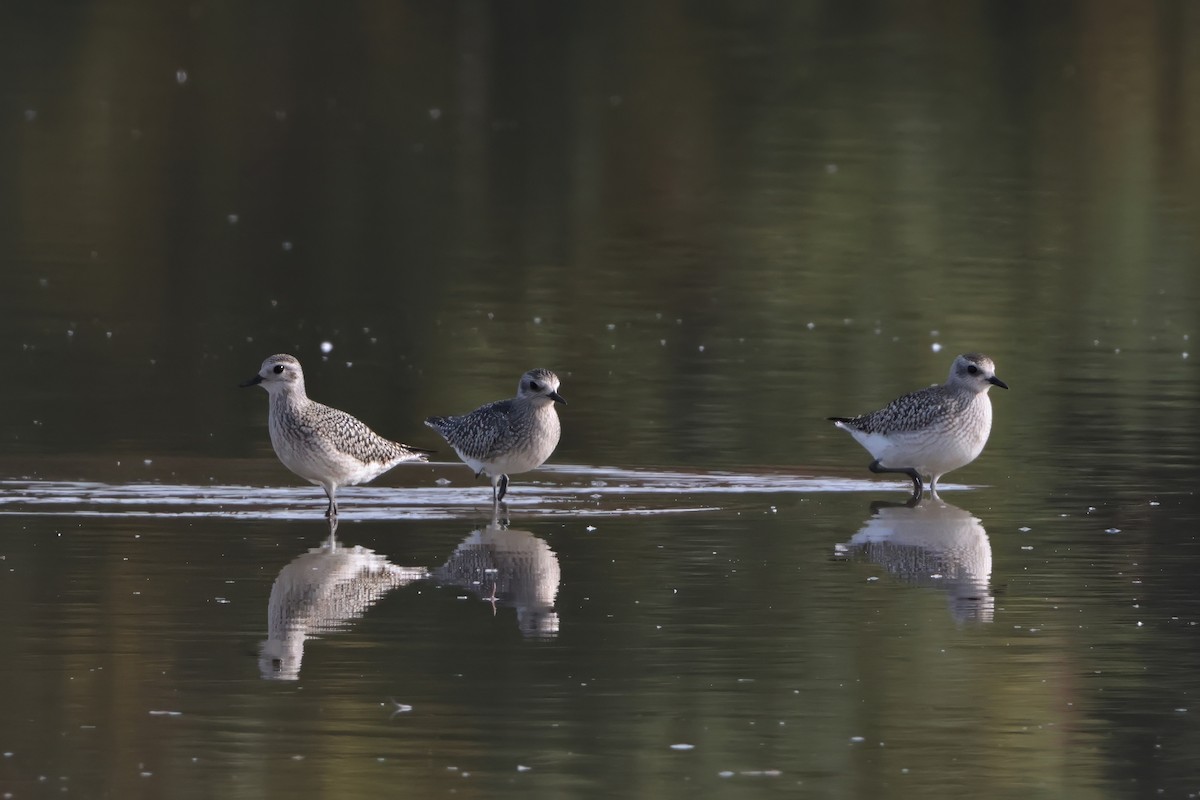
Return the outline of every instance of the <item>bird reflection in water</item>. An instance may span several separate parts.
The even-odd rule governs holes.
[[[459,587],[475,594],[494,606],[515,607],[520,632],[528,638],[550,638],[557,634],[560,624],[554,606],[560,581],[559,560],[548,544],[528,531],[509,529],[494,518],[489,525],[470,533],[439,568],[403,567],[390,563],[387,558],[361,546],[348,547],[336,539],[337,519],[331,519],[328,539],[285,565],[274,581],[268,604],[268,637],[259,648],[259,665],[262,678],[276,680],[298,680],[306,640],[346,628],[392,590],[419,580],[434,578],[439,584]]]
[[[951,612],[957,622],[993,622],[995,600],[989,587],[992,564],[992,552],[987,534],[979,519],[965,510],[935,498],[919,502],[900,504],[873,504],[873,514],[849,542],[834,546],[837,555],[860,556],[884,567],[892,575],[904,582],[919,586],[939,588],[947,593]]]
[[[440,583],[463,588],[495,606],[515,607],[520,633],[529,638],[552,638],[559,632],[559,619],[554,607],[560,580],[560,568],[557,556],[547,543],[529,531],[509,529],[494,517],[490,524],[473,532],[462,541],[442,566],[432,569],[433,578]]]
[[[336,539],[337,518],[330,521],[330,537],[319,547],[312,548],[283,567],[273,583],[268,605],[268,637],[260,646],[259,665],[262,678],[278,680],[295,680],[299,677],[305,641],[319,635],[344,629],[392,590],[429,576],[429,571],[422,567],[400,567],[389,562],[386,558],[360,546],[346,547]]]

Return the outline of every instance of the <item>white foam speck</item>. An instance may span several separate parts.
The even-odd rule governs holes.
[[[328,341],[323,341],[320,345],[321,352],[327,354],[331,352],[333,348],[333,344]]]
[[[678,743],[670,745],[670,749],[678,751],[687,751],[691,750],[695,748],[695,744],[683,743]]]
[[[181,85],[185,84],[188,80],[189,76],[187,71],[183,69],[177,69],[175,76],[177,83]]]
[[[931,348],[932,352],[936,353],[942,351],[942,346],[939,342],[935,342],[931,344]]]

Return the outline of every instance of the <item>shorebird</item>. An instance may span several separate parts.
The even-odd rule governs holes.
[[[946,473],[970,463],[980,454],[989,436],[992,414],[988,391],[993,385],[1008,389],[1007,384],[996,376],[993,360],[982,354],[970,353],[957,356],[952,365],[946,383],[901,396],[880,410],[854,417],[829,417],[838,427],[848,431],[875,459],[868,467],[874,473],[898,472],[906,474],[913,480],[913,497],[919,497],[923,491],[922,478],[929,479],[931,493],[936,494],[937,480]]]
[[[260,385],[270,394],[268,426],[273,447],[279,459],[288,469],[308,481],[323,487],[328,498],[326,517],[335,518],[338,513],[336,491],[341,486],[361,484],[370,481],[403,461],[424,461],[431,452],[392,441],[380,436],[352,415],[309,399],[306,394],[304,378],[300,362],[289,354],[275,354],[264,361],[257,375],[239,385],[245,387]]]
[[[532,470],[540,466],[553,452],[560,438],[560,423],[554,403],[567,403],[558,392],[559,378],[550,370],[533,368],[520,378],[516,397],[489,403],[461,416],[429,417],[424,423],[442,435],[459,456],[478,476],[488,475],[492,483],[494,504],[499,504],[506,495],[510,475]]]

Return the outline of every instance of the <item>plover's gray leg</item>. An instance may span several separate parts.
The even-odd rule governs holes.
[[[910,467],[900,468],[887,468],[882,466],[877,458],[869,466],[869,470],[874,473],[880,474],[885,473],[902,473],[907,475],[913,480],[913,492],[914,496],[919,498],[923,490],[923,486],[920,474],[915,469]]]
[[[930,494],[933,499],[940,500],[937,490],[937,482],[940,476],[934,476],[931,481],[930,486]]]
[[[497,502],[502,501],[506,494],[509,481],[508,474],[501,474],[498,479],[498,487]]]

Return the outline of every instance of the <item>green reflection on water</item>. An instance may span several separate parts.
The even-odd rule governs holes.
[[[304,360],[312,394],[407,442],[425,415],[506,396],[517,373],[540,364],[557,370],[572,398],[555,462],[864,474],[865,455],[824,422],[943,378],[953,352],[987,350],[1014,390],[997,399],[993,441],[955,480],[994,487],[956,499],[988,528],[1000,589],[993,627],[957,627],[938,592],[883,579],[862,590],[861,566],[823,560],[867,518],[859,499],[792,500],[778,521],[727,511],[706,520],[621,521],[592,539],[542,528],[564,563],[562,634],[546,649],[433,592],[389,595],[356,629],[315,649],[354,668],[306,657],[308,692],[261,684],[253,661],[272,575],[315,542],[294,527],[83,525],[59,518],[3,521],[5,637],[9,750],[0,784],[68,773],[111,792],[203,793],[201,774],[230,796],[405,786],[424,794],[473,785],[446,767],[485,763],[486,786],[558,796],[623,788],[649,795],[754,789],[713,777],[718,769],[783,771],[728,781],[800,782],[832,795],[897,795],[932,784],[1082,797],[1185,785],[1196,732],[1188,714],[1191,602],[1198,389],[1191,343],[1197,335],[1196,12],[1190,4],[870,4],[539,6],[469,3],[342,6],[98,4],[0,9],[0,164],[0,341],[5,344],[5,476],[173,481],[162,461],[195,459],[228,484],[270,456],[262,404],[233,388],[268,352],[293,351]],[[405,531],[437,541],[408,561],[392,539],[363,542],[403,564],[438,565],[469,527]],[[393,725],[378,702],[417,686],[431,715]],[[185,699],[183,719],[148,717]],[[541,757],[526,776],[514,763],[528,752]]]

